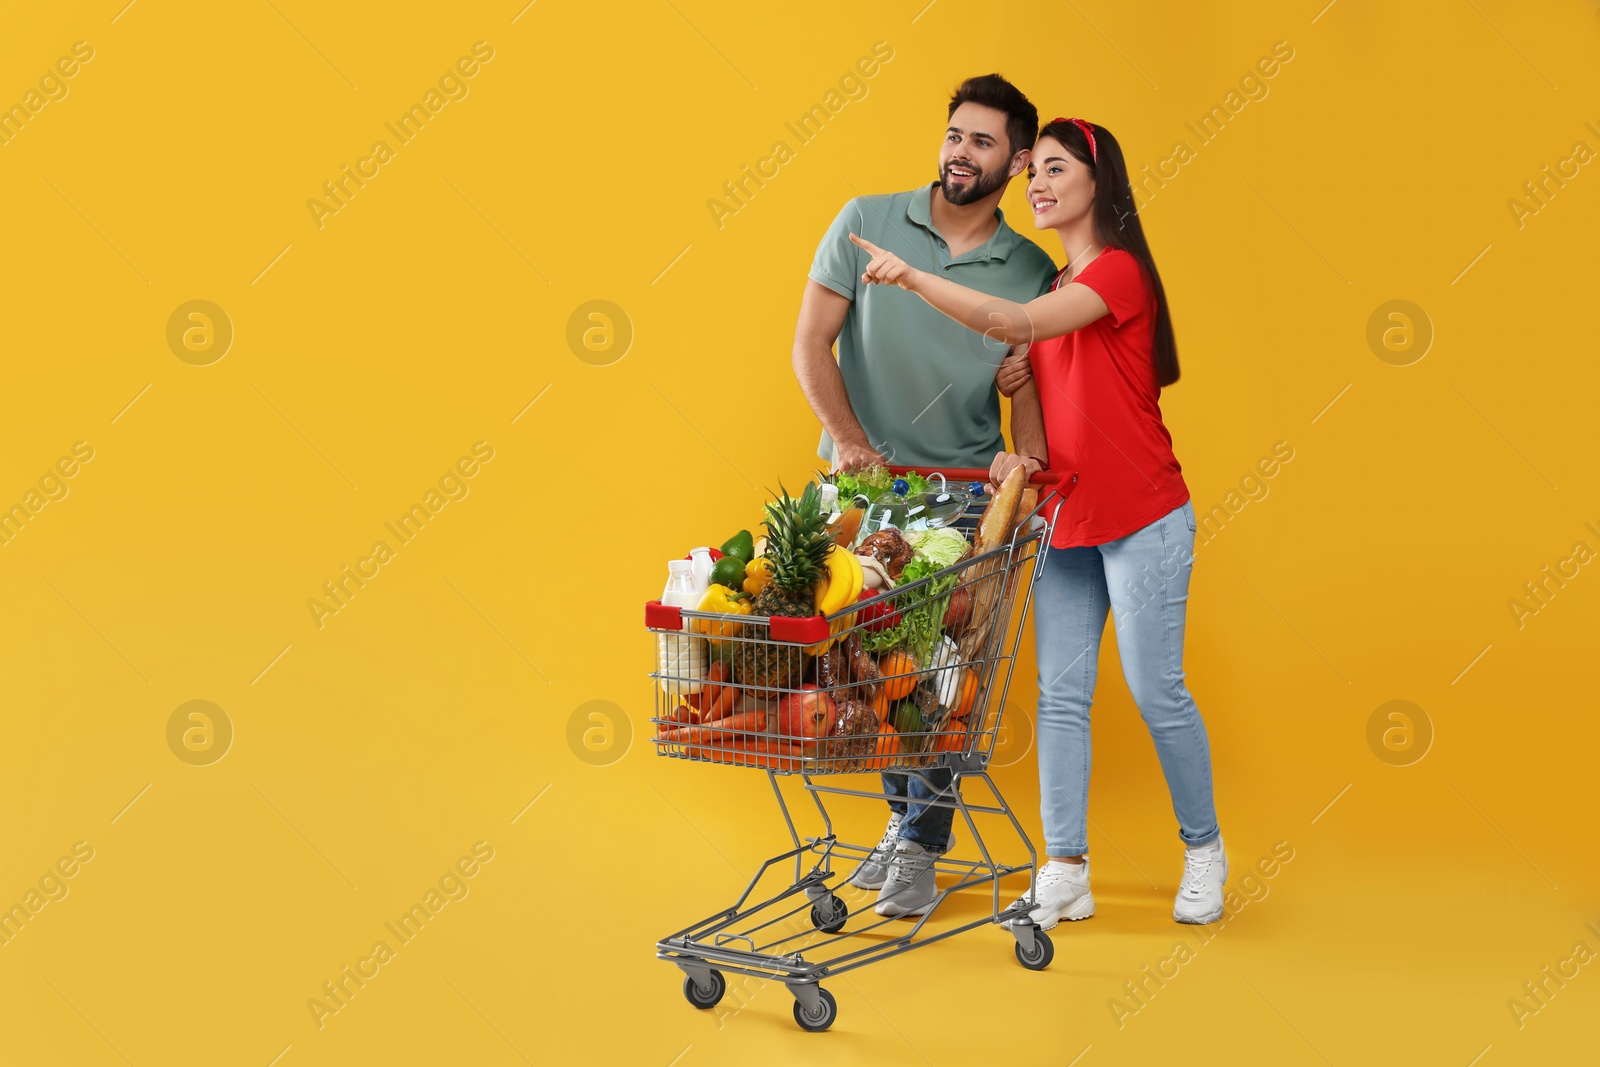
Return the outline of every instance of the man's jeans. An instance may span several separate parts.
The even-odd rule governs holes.
[[[881,775],[885,792],[910,800],[889,800],[890,809],[904,815],[899,831],[900,837],[935,852],[944,852],[947,847],[955,811],[953,807],[916,803],[938,795],[938,791],[949,789],[952,776],[948,769],[930,768],[923,771],[928,783],[914,775],[887,773]],[[946,795],[943,799],[950,802],[954,797]]]
[[[1153,740],[1168,785],[1182,840],[1190,847],[1211,843],[1219,834],[1213,799],[1211,762],[1206,728],[1184,681],[1183,658],[1187,596],[1193,560],[1195,512],[1187,502],[1160,519],[1131,534],[1102,545],[1049,550],[1033,603],[1040,691],[1037,719],[1042,820],[1048,856],[1072,856],[1087,853],[1086,814],[1090,768],[1090,708],[1096,681],[1098,655],[1108,611],[1114,616],[1124,677]]]

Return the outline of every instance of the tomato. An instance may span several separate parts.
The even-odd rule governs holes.
[[[862,629],[872,632],[880,632],[890,629],[899,623],[901,615],[900,611],[891,605],[889,598],[884,593],[864,591],[857,599],[859,625]]]

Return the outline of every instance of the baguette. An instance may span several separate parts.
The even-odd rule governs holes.
[[[985,510],[980,520],[978,536],[975,543],[975,551],[980,554],[992,550],[1005,542],[1013,525],[1021,497],[1027,482],[1027,472],[1024,465],[1018,464],[1009,474]]]
[[[1037,506],[1040,494],[1037,488],[1030,486],[1023,491],[1017,510],[1014,516],[1011,530],[1008,534],[1008,538],[1014,534],[1017,527],[1031,515]]]

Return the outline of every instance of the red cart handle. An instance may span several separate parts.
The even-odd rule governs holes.
[[[887,469],[894,475],[915,473],[925,478],[936,473],[953,482],[982,482],[987,484],[990,473],[989,469],[968,468],[939,468],[889,465]],[[1047,470],[1040,470],[1029,477],[1029,484],[1050,486],[1064,500],[1069,496],[1076,484],[1078,476],[1076,470],[1062,474]]]

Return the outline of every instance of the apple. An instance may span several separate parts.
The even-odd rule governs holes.
[[[943,621],[945,632],[958,636],[967,628],[972,612],[972,597],[969,589],[965,584],[956,588],[951,595]]]
[[[778,728],[781,736],[791,739],[805,739],[806,755],[815,755],[815,739],[828,738],[836,722],[837,710],[834,701],[814,684],[806,683],[801,687],[802,691],[786,695],[780,700],[778,708]]]

